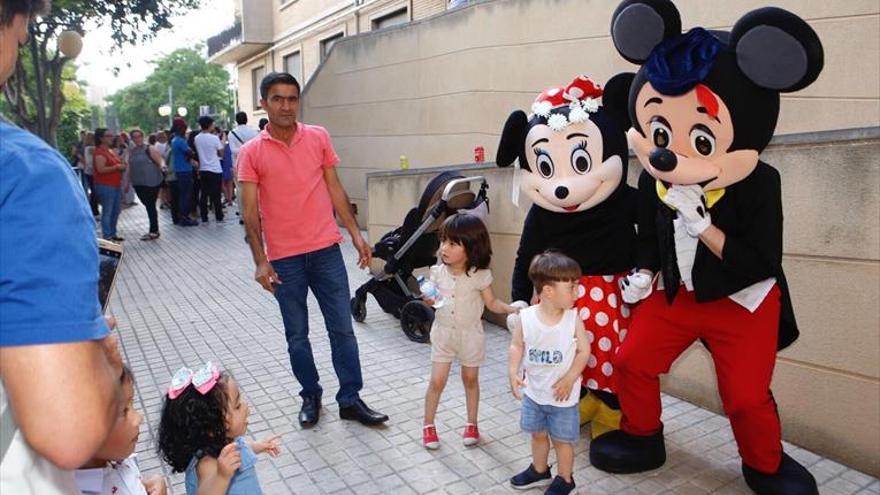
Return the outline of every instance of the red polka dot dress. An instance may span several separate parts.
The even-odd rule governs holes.
[[[616,393],[612,378],[614,373],[612,358],[625,338],[628,330],[631,315],[629,306],[622,301],[619,292],[618,280],[628,275],[624,272],[613,275],[586,275],[581,277],[576,307],[585,327],[591,353],[583,374],[583,385],[590,389]]]

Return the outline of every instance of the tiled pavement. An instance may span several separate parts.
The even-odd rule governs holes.
[[[118,320],[125,357],[135,372],[137,392],[136,404],[146,416],[137,448],[143,473],[169,475],[171,494],[183,495],[182,474],[172,475],[155,453],[155,438],[162,393],[175,369],[184,364],[195,366],[208,359],[218,361],[237,378],[251,404],[250,435],[259,438],[275,432],[283,435],[283,452],[277,459],[261,458],[257,466],[265,494],[355,493],[359,494],[470,493],[513,493],[506,480],[528,465],[530,451],[526,436],[518,429],[518,403],[509,394],[506,376],[507,331],[486,322],[488,361],[481,371],[480,426],[484,441],[476,448],[463,448],[459,438],[465,422],[464,393],[455,367],[436,418],[443,447],[428,453],[420,444],[421,417],[429,365],[429,346],[407,341],[396,319],[383,313],[370,297],[366,322],[356,325],[365,384],[362,396],[368,404],[392,417],[386,427],[372,429],[338,419],[338,409],[332,398],[338,388],[329,355],[329,344],[315,300],[310,298],[311,339],[325,392],[325,403],[319,426],[302,431],[295,420],[299,408],[298,387],[290,371],[280,314],[274,299],[253,281],[253,265],[236,216],[230,212],[225,223],[186,228],[170,225],[167,211],[161,211],[162,238],[152,243],[137,240],[146,229],[145,210],[138,205],[122,212],[119,234],[127,238],[124,263],[111,302],[111,312]],[[575,478],[581,494],[750,494],[740,475],[740,463],[727,419],[670,396],[663,396],[669,462],[662,468],[642,475],[615,476],[589,466],[586,428],[577,447]],[[822,495],[851,494],[880,495],[880,480],[788,444],[785,450],[809,467],[820,483]],[[352,289],[366,281],[367,275],[354,267],[355,254],[350,244],[343,245]]]

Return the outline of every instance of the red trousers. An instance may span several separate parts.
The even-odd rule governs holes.
[[[616,387],[622,410],[621,430],[631,434],[645,436],[657,433],[661,428],[660,374],[668,372],[672,363],[697,339],[704,339],[714,362],[719,390],[725,412],[729,418],[741,457],[748,466],[765,473],[776,473],[781,459],[781,430],[775,402],[769,389],[776,359],[780,305],[780,290],[775,286],[753,314],[728,298],[697,304],[694,294],[681,288],[672,305],[667,304],[663,290],[657,291],[635,307],[629,333],[614,360]]]

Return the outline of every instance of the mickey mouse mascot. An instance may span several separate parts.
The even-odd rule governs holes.
[[[625,107],[619,107],[616,114],[600,105],[600,98],[617,93],[624,99],[630,83],[627,77],[610,81],[604,89],[587,77],[580,76],[567,86],[549,88],[539,95],[532,106],[532,116],[516,110],[509,116],[503,131],[496,159],[499,166],[506,167],[518,160],[514,183],[514,199],[521,189],[533,202],[525,221],[512,279],[512,301],[524,308],[533,297],[533,287],[528,277],[528,268],[533,256],[552,248],[578,261],[582,270],[577,307],[591,341],[592,353],[582,379],[581,421],[592,421],[593,436],[618,428],[620,415],[617,399],[614,393],[612,357],[626,336],[630,315],[629,308],[619,300],[618,282],[635,266],[635,191],[626,184],[628,153],[625,132],[630,125]]]
[[[807,470],[782,451],[780,422],[770,387],[777,351],[791,344],[798,334],[782,266],[782,204],[779,172],[758,158],[774,134],[781,92],[797,91],[815,81],[823,65],[823,49],[815,32],[798,16],[778,8],[763,8],[748,13],[737,22],[730,33],[695,28],[682,35],[679,13],[669,0],[626,0],[615,10],[611,28],[614,45],[624,58],[641,66],[633,79],[628,100],[616,104],[627,105],[633,126],[628,132],[629,143],[645,169],[639,180],[639,226],[638,271],[620,282],[624,301],[637,304],[628,336],[613,361],[622,414],[620,429],[596,438],[591,445],[590,462],[599,469],[620,474],[656,469],[665,462],[659,375],[667,372],[674,360],[698,338],[704,342],[714,361],[720,395],[742,458],[742,470],[747,486],[760,495],[817,495],[815,480]]]

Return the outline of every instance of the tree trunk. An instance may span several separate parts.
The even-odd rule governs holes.
[[[48,42],[54,36],[52,32],[41,33],[33,23],[30,28],[30,37],[28,44],[31,59],[30,72],[20,58],[17,62],[14,74],[3,88],[4,97],[14,113],[20,125],[43,139],[52,146],[56,146],[57,129],[60,123],[65,98],[62,91],[62,76],[64,65],[69,59],[56,52],[51,60],[48,51]],[[33,74],[34,88],[30,87],[28,78],[29,72]]]

